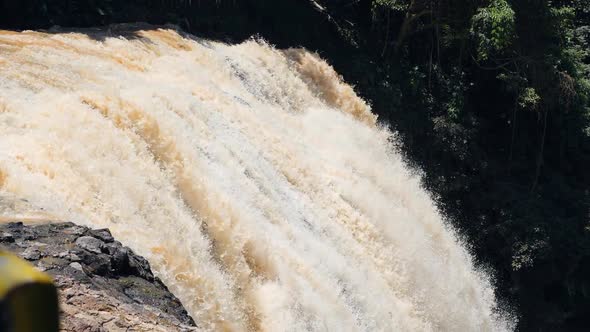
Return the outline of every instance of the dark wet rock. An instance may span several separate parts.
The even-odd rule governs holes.
[[[104,254],[99,254],[95,255],[89,254],[85,254],[83,258],[82,257],[82,262],[86,264],[84,266],[84,271],[91,275],[108,276],[111,272],[115,272],[111,268],[111,260],[109,256]]]
[[[135,275],[150,281],[154,281],[154,277],[152,273],[150,268],[149,263],[146,259],[140,256],[132,255],[134,256],[128,256],[128,266],[129,270],[128,270],[130,274]]]
[[[96,254],[100,254],[102,253],[102,249],[104,246],[104,242],[96,238],[89,236],[82,236],[75,241],[76,245],[91,252]]]
[[[41,258],[41,254],[40,250],[36,247],[28,247],[23,251],[21,255],[24,259],[29,260],[37,260]]]
[[[32,240],[36,239],[37,236],[36,233],[29,228],[24,226],[25,225],[21,222],[13,222],[6,224],[4,228],[3,227],[3,232],[9,233],[13,235],[15,239],[17,238],[29,241]]]
[[[86,233],[87,230],[89,229],[81,226],[72,225],[74,226],[67,228],[63,229],[63,232],[66,234],[75,235],[80,236]]]
[[[69,262],[67,260],[50,256],[47,256],[42,258],[37,262],[37,266],[40,270],[45,271],[51,270],[68,264]]]
[[[26,225],[20,223],[0,224],[0,250],[11,251],[34,264],[37,268],[52,275],[60,291],[62,315],[62,330],[67,331],[151,330],[164,331],[192,331],[197,327],[180,302],[152,272],[148,261],[114,239],[108,229],[95,230],[69,223]]]
[[[103,242],[108,243],[114,242],[114,239],[109,229],[99,229],[97,230],[90,230],[89,229],[88,234],[93,237],[103,241]]]
[[[10,233],[6,232],[2,232],[1,234],[0,232],[0,242],[7,242],[9,243],[14,242],[14,236]]]
[[[83,271],[83,268],[81,264],[77,262],[74,262],[69,264],[69,267],[71,267],[77,270],[82,271]]]
[[[28,229],[23,229],[23,230],[20,235],[22,239],[29,241],[37,239],[37,234],[34,232]]]

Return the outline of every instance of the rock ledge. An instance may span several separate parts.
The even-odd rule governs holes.
[[[151,271],[148,261],[114,239],[108,229],[94,230],[67,222],[38,225],[25,225],[21,223],[0,224],[0,250],[6,250],[14,253],[29,261],[39,269],[53,276],[60,293],[61,329],[65,331],[196,331],[197,327],[180,302]]]

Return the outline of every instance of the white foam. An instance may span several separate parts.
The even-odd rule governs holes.
[[[184,37],[168,29],[127,32],[128,38],[93,38],[83,34],[61,34],[0,32],[0,197],[26,198],[28,210],[94,227],[107,227],[128,246],[149,259],[156,272],[184,304],[203,330],[260,331],[492,331],[513,329],[511,321],[498,314],[492,287],[486,277],[475,270],[470,256],[445,225],[431,199],[391,145],[391,133],[378,126],[366,103],[322,60],[304,50],[279,51],[259,40],[230,45]],[[0,209],[6,221],[26,211]]]

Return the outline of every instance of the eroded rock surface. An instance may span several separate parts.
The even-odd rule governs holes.
[[[197,331],[197,327],[180,302],[151,271],[148,262],[114,239],[107,229],[95,230],[69,223],[61,223],[38,225],[24,225],[20,223],[0,224],[0,249],[10,251],[29,261],[40,269],[53,276],[60,293],[61,329],[67,331]]]

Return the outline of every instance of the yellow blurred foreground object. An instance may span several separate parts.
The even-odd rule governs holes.
[[[0,331],[21,332],[45,331],[50,332],[58,331],[58,310],[57,291],[50,276],[39,271],[23,260],[11,254],[0,251]]]

